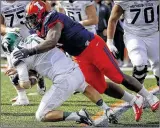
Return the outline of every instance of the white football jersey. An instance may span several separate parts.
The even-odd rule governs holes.
[[[37,71],[40,75],[48,78],[54,81],[55,80],[59,79],[61,74],[66,74],[72,71],[76,67],[78,67],[79,66],[70,59],[71,58],[66,57],[66,55],[59,49],[55,47],[51,50],[47,52],[31,56],[22,60],[25,62],[25,66],[26,65],[28,70],[32,69],[33,70]],[[39,44],[43,39],[42,39],[36,35],[31,35],[21,45],[22,46],[26,48],[31,48]],[[16,48],[11,54],[12,62],[12,64],[15,60],[13,56],[14,51],[18,50]],[[26,78],[25,74],[22,74],[23,77]],[[24,70],[25,68],[24,69],[20,69],[20,70]]]
[[[129,0],[120,1],[116,0],[118,1],[115,1],[115,5],[116,4],[120,6],[121,6],[124,11],[124,28],[125,32],[126,32],[137,35],[142,36],[147,36],[152,34],[158,31],[158,9],[159,1],[157,0],[146,0],[128,1]]]
[[[75,21],[80,22],[78,21],[86,20],[88,18],[85,11],[87,6],[94,5],[94,4],[95,3],[90,0],[86,1],[88,0],[84,1],[75,1],[72,3],[71,3],[67,0],[65,1],[61,1],[60,3],[60,7],[62,7],[65,11],[67,16],[68,16]],[[96,26],[94,25],[90,25],[92,26],[85,26],[86,29],[94,33],[96,32]]]
[[[1,14],[4,18],[5,25],[8,27],[17,27],[21,29],[20,34],[21,32],[21,34],[24,38],[28,36],[29,35],[29,31],[27,27],[26,27],[24,23],[25,21],[25,11],[26,7],[29,2],[29,0],[28,1],[24,1],[16,0],[16,1],[12,3],[8,3],[8,2],[4,0],[2,1],[1,2]]]

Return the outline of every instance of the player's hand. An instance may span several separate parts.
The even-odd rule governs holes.
[[[4,39],[2,41],[2,48],[4,52],[9,52],[8,49],[9,44],[8,40]]]
[[[12,75],[16,74],[17,72],[15,68],[10,68],[5,71],[5,75],[11,76]]]
[[[28,49],[24,48],[22,48],[18,50],[13,53],[13,56],[14,58],[19,60],[29,57],[29,53],[30,53]]]
[[[110,53],[111,51],[116,58],[116,52],[118,55],[118,51],[116,47],[114,46],[113,41],[112,39],[107,39],[107,45],[110,51]]]

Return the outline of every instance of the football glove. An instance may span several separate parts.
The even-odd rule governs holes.
[[[113,43],[113,39],[107,39],[107,45],[110,51],[110,53],[111,51],[116,58],[116,54],[118,54],[118,51],[116,47],[115,47]]]
[[[19,60],[25,58],[29,57],[30,56],[35,55],[37,53],[35,48],[28,49],[20,47],[21,46],[16,47],[20,49],[19,50],[14,52],[13,54],[14,58]]]
[[[9,49],[8,48],[9,44],[8,40],[4,39],[3,41],[2,39],[2,48],[5,53],[10,53]]]

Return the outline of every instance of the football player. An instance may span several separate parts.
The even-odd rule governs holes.
[[[94,1],[90,0],[86,1],[70,0],[66,0],[66,1],[61,0],[60,2],[59,0],[59,11],[66,14],[68,16],[75,21],[76,21],[83,25],[85,28],[94,33],[96,33],[96,26],[98,23],[98,18],[96,14],[96,10],[94,5]]]
[[[40,44],[32,48],[23,48],[15,52],[14,51],[14,56],[17,60],[17,63],[22,59],[33,55],[42,53],[47,51],[55,47],[59,43],[63,49],[65,51],[71,55],[75,57],[85,77],[86,82],[94,87],[99,93],[108,95],[115,98],[122,99],[126,101],[131,102],[132,100],[132,105],[135,109],[135,117],[138,122],[140,118],[142,113],[143,102],[140,98],[134,99],[130,94],[123,90],[118,86],[116,84],[105,81],[104,75],[114,82],[119,84],[123,84],[127,88],[137,93],[146,98],[149,103],[151,107],[152,111],[156,111],[159,106],[159,99],[155,96],[147,91],[143,85],[134,78],[121,72],[113,57],[105,43],[99,36],[94,34],[90,32],[77,22],[75,22],[70,18],[63,14],[55,11],[47,12],[46,7],[44,2],[38,1],[40,2],[30,2],[27,7],[27,14],[26,18],[28,26],[28,28],[37,30],[37,34],[41,37],[46,38]],[[137,99],[141,100],[137,103]]]
[[[28,28],[25,25],[25,10],[26,6],[29,2],[29,0],[27,1],[9,0],[5,0],[1,2],[1,13],[0,17],[1,27],[1,34],[2,36],[6,34],[6,33],[11,31],[20,32],[22,36],[24,38],[30,35]],[[25,93],[26,93],[24,89],[20,88],[18,88],[17,83],[18,79],[17,78],[19,77],[15,77],[18,75],[14,75],[11,78],[12,83],[16,86],[17,94],[18,92],[18,96],[11,100],[16,102],[12,104],[15,105],[25,105],[29,104],[28,98],[27,97]],[[38,82],[37,90],[41,96],[42,95],[43,95],[45,91],[45,86],[44,81],[42,77],[39,77]],[[10,62],[8,61],[8,66],[7,73],[8,71],[10,72],[13,70],[11,64],[10,66]],[[48,11],[50,9],[48,4],[47,3],[47,7]],[[10,60],[9,57],[11,57],[7,55],[7,60],[9,60]],[[12,73],[14,74],[14,72]]]
[[[24,42],[20,38],[19,34],[11,32],[5,35],[2,45],[6,51],[11,54],[11,61],[13,65],[17,65],[15,67],[18,73],[19,79],[19,85],[23,88],[27,89],[32,87],[31,83],[29,79],[28,70],[34,70],[36,71],[43,76],[48,78],[53,81],[54,85],[52,85],[50,89],[47,91],[43,97],[38,109],[36,113],[36,116],[37,120],[42,121],[49,122],[66,120],[73,120],[77,121],[81,123],[85,123],[89,125],[93,124],[92,123],[86,111],[82,110],[78,112],[70,112],[56,111],[57,106],[58,107],[72,95],[74,91],[80,91],[99,107],[106,112],[107,112],[105,118],[106,119],[110,118],[111,114],[113,116],[112,111],[103,101],[98,92],[91,86],[86,86],[84,77],[78,65],[69,58],[65,56],[65,54],[59,49],[55,47],[55,48],[47,52],[24,59],[23,58],[19,64],[16,63],[17,60],[12,56],[15,50],[20,47],[31,48],[35,46],[40,42],[44,40],[42,39],[36,35],[32,35],[26,38]]]
[[[133,65],[133,75],[137,80],[143,84],[145,78],[147,74],[148,62],[149,60],[153,73],[157,80],[157,84],[159,87],[159,64],[160,66],[159,59],[159,32],[158,28],[159,6],[159,1],[157,0],[151,1],[153,0],[145,0],[141,1],[115,1],[115,5],[114,6],[110,17],[108,26],[107,37],[108,37],[107,44],[111,52],[116,52],[117,50],[113,44],[113,40],[115,32],[115,30],[117,22],[122,14],[124,15],[124,33],[125,31],[124,38],[125,44],[128,51],[129,57],[130,58]]]

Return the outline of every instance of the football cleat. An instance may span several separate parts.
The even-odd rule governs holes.
[[[44,82],[44,78],[42,77],[38,79],[37,90],[37,91],[40,95],[44,95],[46,91],[46,87]]]
[[[109,120],[107,115],[105,110],[104,114],[97,119],[94,120],[93,125],[96,127],[108,127],[108,120]]]
[[[118,123],[118,119],[115,114],[113,110],[111,109],[107,110],[106,109],[106,114],[108,118],[108,122],[113,124],[117,124]]]
[[[12,104],[12,106],[24,106],[29,104],[29,102],[28,98],[24,99],[17,99],[15,103]]]
[[[141,118],[141,116],[143,112],[143,97],[141,96],[137,96],[137,98],[134,103],[132,107],[134,111],[135,115],[135,120],[138,122]]]
[[[75,121],[78,123],[83,123],[88,125],[91,126],[93,125],[93,121],[92,120],[89,116],[88,111],[87,113],[86,109],[81,109],[78,113],[77,111],[77,115],[80,116],[80,121]]]
[[[158,101],[153,105],[151,106],[151,110],[154,112],[159,109],[159,107],[160,101]]]
[[[156,96],[152,95],[148,96],[146,99],[148,102],[150,106],[152,111],[155,112],[157,110],[158,110],[160,102],[158,98]]]

